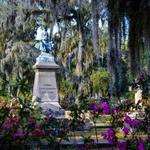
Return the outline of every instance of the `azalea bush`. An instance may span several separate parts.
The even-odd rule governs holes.
[[[40,145],[44,145],[44,144],[48,145],[52,148],[55,149],[60,143],[62,139],[66,139],[67,132],[69,128],[68,127],[68,123],[63,120],[57,119],[52,116],[52,114],[45,113],[42,113],[35,109],[33,109],[31,105],[23,105],[17,104],[16,103],[17,107],[14,106],[8,107],[5,105],[1,105],[0,114],[0,149],[9,149],[13,146],[20,146],[19,149],[24,149],[25,144],[26,145],[34,145],[34,143],[37,147]]]
[[[120,103],[116,104],[111,103],[108,99],[101,98],[100,100],[92,101],[88,101],[78,104],[80,105],[75,104],[70,107],[70,119],[58,119],[54,118],[52,114],[48,113],[43,113],[39,111],[36,107],[34,107],[29,103],[24,100],[18,99],[12,104],[1,103],[0,116],[0,149],[4,149],[3,146],[7,150],[14,146],[20,146],[18,150],[24,149],[24,145],[35,145],[37,148],[41,145],[47,145],[53,149],[60,149],[61,144],[62,140],[69,140],[68,135],[69,131],[74,133],[74,138],[76,138],[76,131],[84,132],[86,121],[85,113],[89,113],[90,119],[93,123],[92,128],[94,128],[95,134],[96,139],[92,139],[92,136],[84,136],[83,141],[84,143],[82,149],[87,149],[94,148],[98,147],[98,140],[99,135],[96,124],[100,116],[104,117],[105,115],[110,116],[111,126],[107,131],[101,134],[102,138],[108,141],[108,143],[120,150],[129,150],[127,149],[136,150],[146,150],[150,149],[150,109],[148,106],[145,110],[145,118],[143,119],[137,117],[130,114],[131,108],[135,108],[134,104],[127,100]],[[143,139],[140,134],[146,135]],[[122,138],[119,137],[120,133]]]
[[[149,116],[144,116],[146,117],[143,119],[139,119],[135,116],[136,117],[131,117],[129,112],[131,107],[137,107],[128,101],[124,102],[117,106],[111,106],[108,102],[102,101],[101,100],[98,104],[94,104],[92,109],[92,113],[96,116],[95,117],[101,114],[110,114],[112,117],[112,128],[108,129],[108,131],[102,134],[102,137],[107,140],[108,140],[109,143],[114,145],[120,150],[126,150],[130,149],[135,150],[143,150],[150,149],[150,130],[149,132],[150,127]],[[117,135],[119,133],[123,133],[123,140],[120,141],[120,140]],[[141,133],[144,133],[142,134],[146,135],[148,136],[143,139],[141,137]],[[150,112],[148,108],[147,111],[147,115],[149,115]]]
[[[143,123],[141,120],[134,118],[136,119],[132,119],[130,116],[126,115],[124,119],[122,121],[123,123],[121,129],[120,127],[120,132],[122,132],[124,136],[122,140],[119,140],[117,136],[118,130],[117,128],[110,128],[107,132],[102,134],[102,137],[107,140],[108,140],[108,142],[113,144],[117,146],[119,150],[126,150],[130,149],[135,150],[149,150],[150,148],[150,136],[148,135],[143,139],[142,139],[140,134],[142,134],[138,132],[141,131]]]
[[[103,139],[107,140],[109,144],[111,144],[116,147],[120,150],[126,150],[130,149],[135,150],[146,150],[150,149],[150,123],[149,115],[150,116],[149,106],[148,108],[147,106],[145,118],[141,119],[142,118],[137,118],[137,116],[133,116],[129,113],[132,109],[137,107],[129,100],[127,100],[123,102],[116,105],[112,105],[109,100],[103,99],[98,100],[100,101],[94,101],[90,103],[86,104],[86,108],[90,111],[91,120],[93,121],[95,129],[96,140],[95,140],[93,145],[98,144],[98,137],[97,133],[96,122],[100,116],[106,115],[110,115],[112,123],[111,124],[111,128],[109,128],[107,132],[102,133],[102,135]],[[141,138],[141,134],[146,135],[148,135],[145,137],[144,135],[144,139]],[[123,139],[119,138],[119,134],[121,134]],[[88,137],[91,141],[93,140]]]

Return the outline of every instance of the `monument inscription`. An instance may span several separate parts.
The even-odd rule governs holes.
[[[38,89],[36,86],[36,89],[34,91],[36,90],[38,92],[34,92],[36,93],[36,97],[37,96],[41,99],[43,99],[43,101],[58,101],[58,99],[57,92],[58,94],[56,80],[55,76],[55,72],[43,71],[42,70],[39,72],[37,72],[38,84]]]

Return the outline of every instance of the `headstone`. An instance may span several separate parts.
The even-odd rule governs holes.
[[[54,117],[62,117],[64,113],[64,112],[60,105],[59,106],[58,90],[56,80],[56,72],[59,68],[59,66],[52,60],[52,56],[50,54],[46,53],[42,53],[36,60],[36,64],[32,67],[35,69],[35,77],[33,89],[33,102],[35,98],[36,99],[38,100],[38,104],[40,109],[45,112],[50,112],[52,113]]]
[[[142,106],[142,91],[143,93],[142,89],[138,88],[135,94],[135,105],[140,104],[138,105]]]

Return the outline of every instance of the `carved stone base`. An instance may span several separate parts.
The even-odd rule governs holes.
[[[39,106],[40,110],[41,110],[45,112],[51,113],[55,118],[64,118],[64,113],[65,115],[64,111],[59,104],[59,103],[45,102],[41,102],[43,103],[39,103]]]
[[[54,117],[61,116],[62,116],[63,112],[64,112],[59,104],[58,94],[58,90],[56,80],[56,72],[59,68],[59,66],[53,62],[51,63],[37,63],[34,65],[35,73],[35,77],[33,91],[33,99],[37,98],[38,104],[40,109],[45,112],[49,112],[53,113]]]

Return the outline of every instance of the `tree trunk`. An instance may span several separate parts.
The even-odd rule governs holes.
[[[140,59],[141,61],[140,57],[141,59],[140,52],[140,46],[139,42],[140,43],[139,39],[138,30],[139,26],[138,28],[138,17],[137,19],[133,17],[132,18],[130,22],[129,35],[129,58],[130,64],[131,74],[133,78],[136,77],[137,73],[138,75],[139,73],[141,69],[140,70],[141,66],[140,68],[141,63],[139,62],[141,62]]]
[[[116,27],[114,27],[113,21],[109,20],[109,43],[108,58],[107,60],[108,70],[110,74],[109,91],[110,96],[111,98],[116,97],[120,97],[121,93],[122,81],[122,70],[121,53],[121,39],[120,26],[120,22],[118,19],[118,26]]]
[[[148,43],[148,74],[150,74],[150,43]]]
[[[64,23],[65,27],[63,28],[58,24],[60,23],[57,23],[59,31],[58,31],[61,38],[60,46],[59,49],[62,50],[63,48],[64,43],[66,35],[67,29],[66,25],[67,27],[67,22],[65,21]]]
[[[83,48],[84,50],[83,45],[83,34],[81,31],[79,34],[79,40],[78,49],[78,53],[77,60],[78,58],[76,69],[76,73],[78,76],[82,76],[83,66]]]
[[[83,67],[83,59],[84,45],[84,33],[83,26],[83,22],[81,14],[81,1],[78,1],[79,9],[77,16],[77,22],[79,34],[79,38],[78,51],[77,61],[76,70],[76,75],[80,77],[81,75],[82,77]]]
[[[16,93],[16,98],[19,98],[20,92],[21,88],[20,90],[20,87],[18,87]]]
[[[100,60],[99,47],[99,36],[98,27],[99,13],[99,6],[98,8],[99,4],[99,0],[92,0],[91,4],[92,6],[91,10],[92,14],[92,30],[93,44],[94,51],[96,60],[96,64],[98,67],[100,62],[99,58]]]

